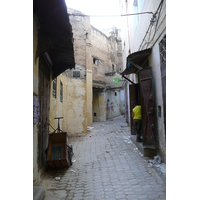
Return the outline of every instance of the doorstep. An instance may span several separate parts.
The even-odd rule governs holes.
[[[33,200],[43,200],[45,197],[45,191],[43,187],[41,186],[33,186]]]
[[[136,145],[139,150],[144,156],[144,157],[148,157],[152,158],[157,155],[157,153],[156,149],[146,148],[148,147],[143,147],[143,143],[141,142],[136,142],[136,135],[131,135],[131,138],[130,138],[135,145]]]

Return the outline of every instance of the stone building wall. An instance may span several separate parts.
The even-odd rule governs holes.
[[[116,36],[116,30],[109,36],[94,27],[90,23],[90,18],[86,16],[76,16],[79,15],[84,15],[84,14],[74,9],[68,8],[69,19],[72,26],[74,49],[75,65],[75,69],[67,70],[58,77],[57,76],[58,81],[62,80],[63,86],[63,90],[64,99],[62,103],[57,99],[53,99],[51,94],[51,104],[50,113],[51,123],[55,126],[54,118],[54,114],[64,116],[64,118],[61,122],[61,128],[63,131],[67,131],[68,135],[77,135],[87,133],[87,126],[92,124],[93,121],[105,121],[108,116],[106,112],[107,105],[106,92],[113,93],[109,90],[114,88],[119,93],[123,85],[121,81],[118,85],[113,83],[113,79],[116,77],[120,78],[119,72],[119,68],[122,62],[120,55],[121,47],[121,41],[119,36]],[[115,113],[111,113],[111,116],[115,116],[120,114],[119,110],[124,110],[120,106],[120,95],[113,97],[113,102],[117,102],[115,106]],[[59,93],[59,84],[57,89]]]
[[[76,10],[68,8],[68,12],[70,20],[72,27],[73,37],[74,51],[75,65],[75,69],[67,70],[57,77],[57,83],[58,98],[54,99],[51,94],[50,121],[54,128],[57,126],[54,117],[59,115],[64,117],[60,122],[61,129],[67,132],[69,136],[79,135],[87,133],[87,127],[88,123],[87,120],[92,114],[92,108],[90,105],[89,112],[87,105],[89,101],[91,106],[92,99],[91,94],[92,96],[92,79],[88,80],[86,79],[87,75],[87,68],[90,64],[90,62],[87,62],[88,54],[86,53],[87,43],[91,43],[87,38],[91,34],[90,23],[90,19],[87,17],[82,17],[70,15],[71,14],[84,14]],[[60,102],[59,98],[60,92],[60,80],[63,84],[63,102]]]
[[[114,82],[114,78],[118,78],[121,80],[121,76],[119,73],[122,68],[121,38],[118,35],[118,31],[115,27],[102,31],[97,30],[95,27],[92,27],[91,36],[92,51],[93,63],[93,87],[95,90],[93,101],[93,109],[94,113],[93,120],[96,121],[101,121],[99,120],[105,121],[106,119],[115,117],[121,115],[119,114],[124,114],[124,105],[121,100],[120,90],[123,90],[123,80],[116,84]],[[101,104],[101,115],[98,111]],[[97,115],[100,114],[100,116]]]

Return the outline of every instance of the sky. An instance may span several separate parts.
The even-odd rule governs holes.
[[[120,15],[119,2],[119,0],[65,0],[67,7],[75,9],[87,15]],[[112,27],[114,24],[119,30],[121,27],[121,18],[120,16],[118,17],[91,17],[90,19],[93,26],[98,29],[101,30]]]

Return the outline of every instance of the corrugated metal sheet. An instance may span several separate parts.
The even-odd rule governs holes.
[[[127,58],[126,69],[120,74],[122,75],[126,75],[134,73],[136,73],[140,70],[144,68],[143,65],[148,58],[151,52],[151,48],[144,50],[135,52],[135,53],[130,54]]]
[[[36,58],[35,59],[44,53],[47,52],[53,64],[52,66],[53,74],[53,78],[54,78],[63,72],[67,69],[71,69],[75,67],[74,55],[73,44],[72,40],[73,40],[72,28],[70,23],[66,5],[64,0],[33,0],[33,10],[34,16],[37,21],[38,29],[38,42],[36,54]]]

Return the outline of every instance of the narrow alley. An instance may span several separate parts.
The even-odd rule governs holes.
[[[74,153],[73,164],[70,168],[61,170],[47,170],[42,177],[41,185],[45,188],[45,200],[62,199],[85,199],[134,199],[148,199],[152,200],[157,199],[166,199],[166,190],[165,173],[159,173],[155,166],[149,167],[148,160],[153,160],[147,157],[143,157],[131,139],[130,128],[125,121],[125,116],[120,116],[105,122],[94,122],[87,135],[82,135],[79,137],[69,137],[69,144],[72,144]]]

